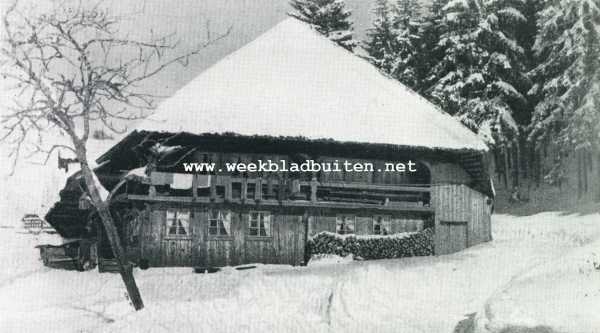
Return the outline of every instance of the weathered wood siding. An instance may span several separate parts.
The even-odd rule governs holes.
[[[477,191],[471,190],[471,215],[469,232],[472,235],[468,246],[472,246],[487,241],[491,241],[491,206],[488,202],[489,198]]]
[[[130,260],[138,262],[140,258],[148,261],[149,265],[154,267],[169,266],[193,266],[206,267],[231,266],[254,263],[301,265],[304,260],[307,228],[309,237],[323,231],[336,232],[336,212],[330,209],[305,211],[301,209],[289,209],[279,208],[270,210],[262,208],[256,210],[270,212],[272,221],[271,228],[272,237],[254,237],[248,235],[248,221],[251,208],[225,205],[217,208],[229,210],[231,214],[230,234],[226,236],[212,236],[208,234],[209,207],[175,206],[171,207],[165,203],[150,205],[140,216],[144,219],[141,230],[140,251],[136,254],[130,253]],[[166,214],[167,209],[182,209],[190,211],[189,230],[189,238],[180,239],[167,237]],[[411,232],[423,230],[427,217],[423,215],[406,213],[390,216],[391,233]],[[378,212],[356,214],[355,234],[373,234],[373,218]],[[340,212],[344,214],[352,214],[352,212]]]
[[[141,249],[140,258],[147,259],[150,266],[161,266],[161,251],[160,247],[163,231],[162,227],[164,223],[163,218],[165,214],[166,210],[152,209],[148,208],[144,213],[147,219],[147,222],[143,223],[142,228],[140,244]]]
[[[446,254],[458,251],[485,241],[491,240],[491,212],[487,197],[463,184],[449,184],[441,185],[432,185],[432,204],[435,208],[435,254]]]
[[[469,239],[468,224],[467,222],[449,221],[440,221],[436,231],[436,236],[437,244],[435,249],[437,254],[446,254],[460,251],[468,247]]]
[[[140,234],[139,257],[148,260],[150,266],[198,266],[203,267],[237,265],[253,263],[284,264],[298,265],[304,261],[306,238],[323,231],[336,232],[336,217],[340,214],[350,214],[355,216],[354,233],[358,235],[373,234],[373,218],[377,215],[389,215],[391,233],[419,231],[432,224],[435,229],[435,254],[451,253],[491,239],[490,208],[487,197],[467,186],[473,179],[457,164],[436,162],[425,165],[431,173],[430,204],[434,211],[434,219],[425,209],[420,212],[368,209],[274,206],[263,205],[255,192],[248,195],[248,201],[236,200],[235,189],[230,185],[221,201],[198,202],[196,197],[188,201],[166,200],[148,204],[141,215],[142,223]],[[417,181],[403,174],[360,174],[324,173],[321,180],[371,184],[375,183],[398,184]],[[189,239],[171,239],[167,237],[166,214],[167,209],[184,209],[190,211],[189,226]],[[222,164],[226,162],[248,162],[260,159],[287,160],[287,156],[247,154],[196,153],[195,158],[199,161],[213,161]],[[271,237],[249,237],[248,223],[251,210],[268,211],[271,215]],[[231,212],[229,234],[225,236],[208,235],[209,209],[221,209]],[[247,181],[243,181],[237,194],[246,192]],[[258,196],[268,196],[273,200],[276,196],[268,190]],[[269,178],[262,178],[268,184]],[[333,159],[324,156],[323,160]]]
[[[190,210],[189,238],[166,238],[166,211],[168,206],[160,204],[149,207],[144,213],[146,220],[143,224],[139,256],[132,257],[131,260],[147,259],[150,266],[158,267],[163,266],[232,266],[250,263],[262,263],[300,265],[304,260],[305,228],[303,216],[295,212],[287,212],[281,209],[269,211],[271,215],[271,237],[258,237],[248,236],[247,229],[250,209],[235,207],[220,209],[228,209],[231,213],[230,235],[226,236],[213,236],[208,234],[208,207],[172,207],[176,209]]]

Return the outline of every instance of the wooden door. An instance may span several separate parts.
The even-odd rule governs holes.
[[[438,235],[439,239],[438,249],[436,250],[436,254],[448,254],[457,252],[467,248],[468,244],[467,231],[467,222],[455,222],[441,221],[439,230],[435,231],[440,235]]]

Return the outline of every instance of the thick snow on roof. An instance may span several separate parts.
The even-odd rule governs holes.
[[[233,132],[243,135],[302,136],[311,139],[333,139],[340,141],[391,144],[432,148],[487,150],[483,141],[456,120],[398,82],[383,75],[368,62],[347,51],[320,35],[309,26],[292,18],[283,21],[250,43],[228,56],[193,80],[162,104],[155,113],[138,126],[139,130],[174,132],[187,132],[196,134]]]

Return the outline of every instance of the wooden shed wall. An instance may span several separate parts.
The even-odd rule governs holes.
[[[489,198],[477,191],[471,190],[471,211],[470,228],[472,236],[468,246],[472,246],[483,242],[492,241],[491,230],[491,204],[488,202]]]
[[[463,184],[448,184],[444,185],[433,185],[431,201],[435,208],[435,254],[446,254],[455,252],[491,239],[491,211],[490,206],[487,201],[487,197]]]

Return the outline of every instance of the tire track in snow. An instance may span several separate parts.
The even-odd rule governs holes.
[[[593,237],[585,238],[579,237],[576,235],[564,235],[557,240],[564,241],[562,245],[561,250],[555,249],[557,255],[552,255],[534,260],[523,267],[513,274],[509,279],[494,290],[483,304],[480,310],[484,313],[482,314],[476,312],[465,315],[465,319],[458,322],[453,333],[471,333],[475,332],[475,325],[477,318],[481,316],[487,320],[493,318],[490,301],[497,298],[506,290],[511,288],[518,279],[529,272],[568,255],[573,251],[593,241]]]

